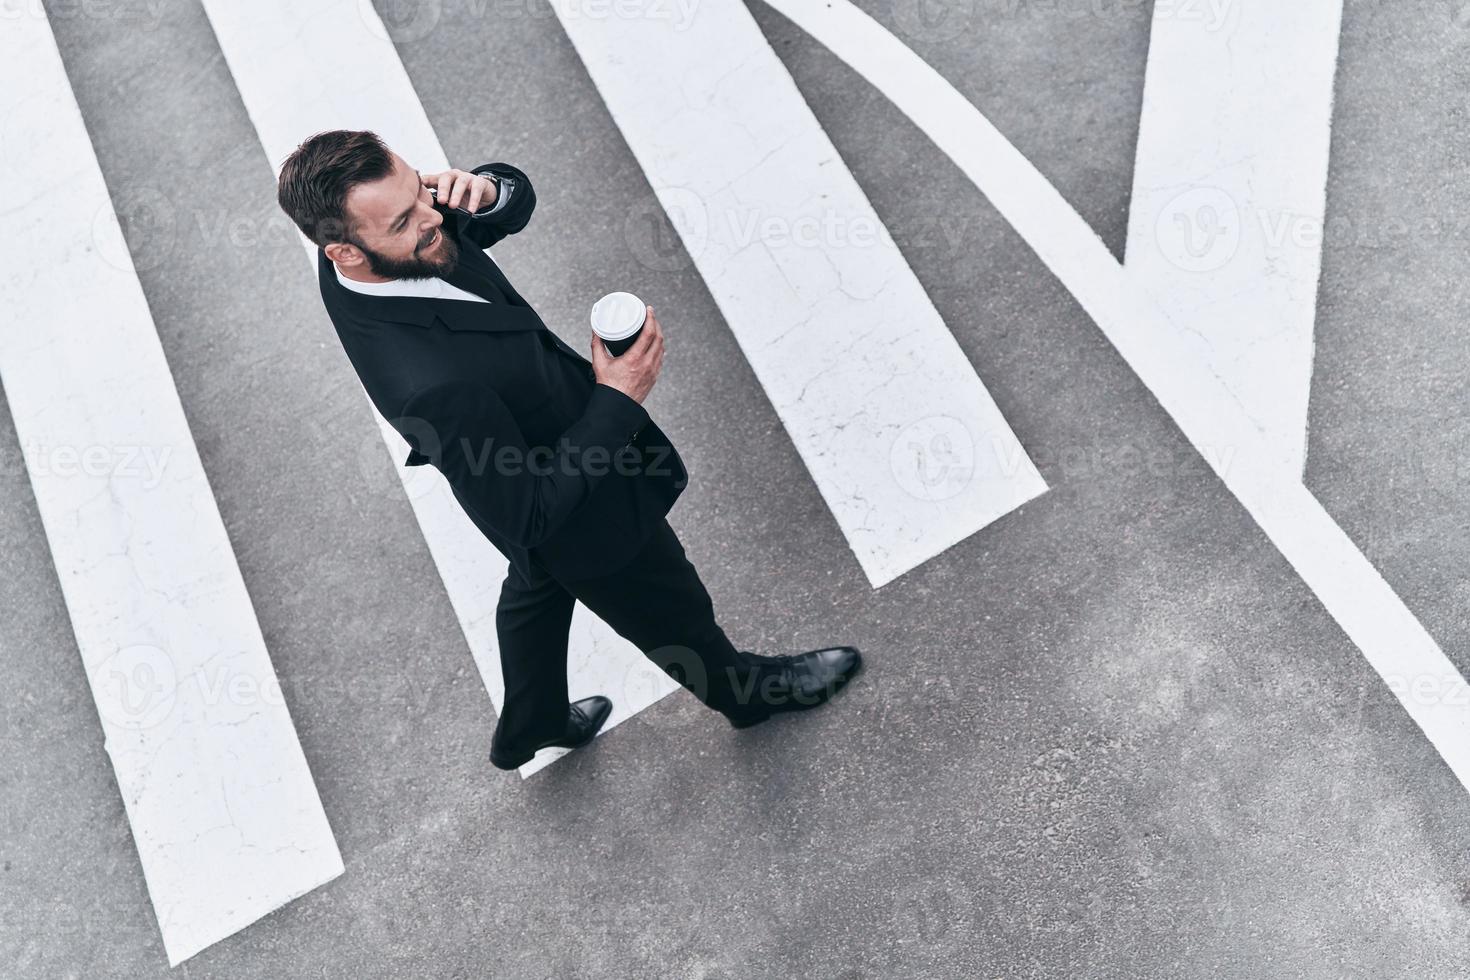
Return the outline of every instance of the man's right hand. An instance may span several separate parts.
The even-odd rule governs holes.
[[[600,337],[593,333],[591,342],[592,362],[596,382],[615,388],[641,404],[655,383],[663,360],[664,346],[662,331],[651,306],[646,309],[646,322],[636,342],[620,356],[614,357],[607,352]]]

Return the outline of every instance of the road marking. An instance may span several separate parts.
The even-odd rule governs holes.
[[[204,0],[205,9],[258,137],[276,172],[296,146],[314,132],[341,128],[374,130],[398,153],[426,173],[450,166],[389,36],[371,3],[360,0],[331,0],[313,5],[307,12],[285,0],[263,0],[249,4]],[[396,468],[497,714],[505,702],[494,616],[501,584],[508,570],[506,559],[471,523],[434,466],[402,467],[409,446],[376,411],[364,390],[363,395]],[[575,608],[569,644],[569,693],[572,700],[603,693],[613,700],[613,712],[598,735],[604,734],[680,686],[579,603]],[[546,749],[518,770],[524,779],[568,753],[567,749]],[[316,281],[316,246],[302,235],[314,290]],[[458,161],[462,168],[486,161]],[[535,234],[535,217],[526,234]]]
[[[750,13],[738,0],[702,3],[692,15],[588,18],[579,0],[554,0],[552,6],[722,313],[872,586],[881,587],[1044,492],[1046,485]]]
[[[10,17],[0,36],[0,110],[5,142],[0,198],[7,233],[0,239],[0,304],[0,370],[30,478],[170,966],[182,961],[343,872],[342,860],[301,748],[188,424],[46,16],[38,5],[32,16]]]
[[[1470,791],[1470,686],[1398,596],[1290,469],[1290,459],[1244,411],[1221,379],[1209,369],[1208,344],[1199,335],[1177,329],[1163,310],[1127,276],[1094,232],[1050,184],[971,103],[892,34],[846,0],[809,5],[799,0],[766,0],[865,78],[911,119],[980,189],[1075,297],[1376,670],[1461,783]]]
[[[1194,331],[1208,340],[1207,363],[1261,430],[1294,479],[1303,477],[1318,281],[1320,277],[1335,72],[1341,21],[1341,0],[1294,0],[1290,3],[1230,4],[1219,17],[1185,15],[1178,9],[1155,7],[1140,126],[1125,265],[1127,277],[1151,295],[1176,330]]]

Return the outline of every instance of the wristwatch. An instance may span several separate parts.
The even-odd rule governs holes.
[[[484,176],[497,184],[497,195],[494,204],[490,205],[490,209],[497,210],[504,204],[506,198],[512,191],[516,183],[513,178],[501,176],[487,170],[478,172],[476,176]],[[474,213],[478,215],[489,212],[483,207],[478,211]]]

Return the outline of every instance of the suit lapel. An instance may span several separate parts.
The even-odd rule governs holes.
[[[471,267],[467,256],[462,256],[461,262],[450,272],[440,277],[449,284],[489,300],[489,308],[482,304],[467,300],[439,299],[431,300],[436,313],[451,329],[492,331],[501,330],[547,330],[538,315],[505,282],[505,289],[501,288],[493,278]],[[487,265],[491,261],[482,254],[480,258]]]
[[[510,305],[508,296],[488,277],[469,269],[463,259],[454,270],[440,276],[444,281],[461,289],[482,297],[494,305]]]
[[[494,301],[504,302],[517,307],[524,307],[528,305],[514,289],[493,260],[469,242],[469,247],[462,250],[461,259],[455,270],[454,275],[484,283],[492,291],[488,294],[484,288],[475,289],[457,282],[453,283]],[[446,281],[454,281],[446,276]]]
[[[547,348],[572,358],[584,367],[590,367],[590,361],[565,343],[544,325],[528,304],[517,294],[492,260],[482,252],[472,257],[467,251],[462,253],[461,261],[452,274],[443,277],[446,282],[496,302],[498,295],[502,304],[496,313],[514,323],[516,317],[532,317],[540,330],[540,339]],[[456,306],[473,308],[481,305],[466,301],[457,302]],[[482,326],[469,326],[456,329],[486,329]]]

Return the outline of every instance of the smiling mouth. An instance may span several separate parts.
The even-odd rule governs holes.
[[[442,233],[442,229],[436,229],[433,235],[425,244],[421,246],[421,250],[429,248],[436,244],[439,240]]]

